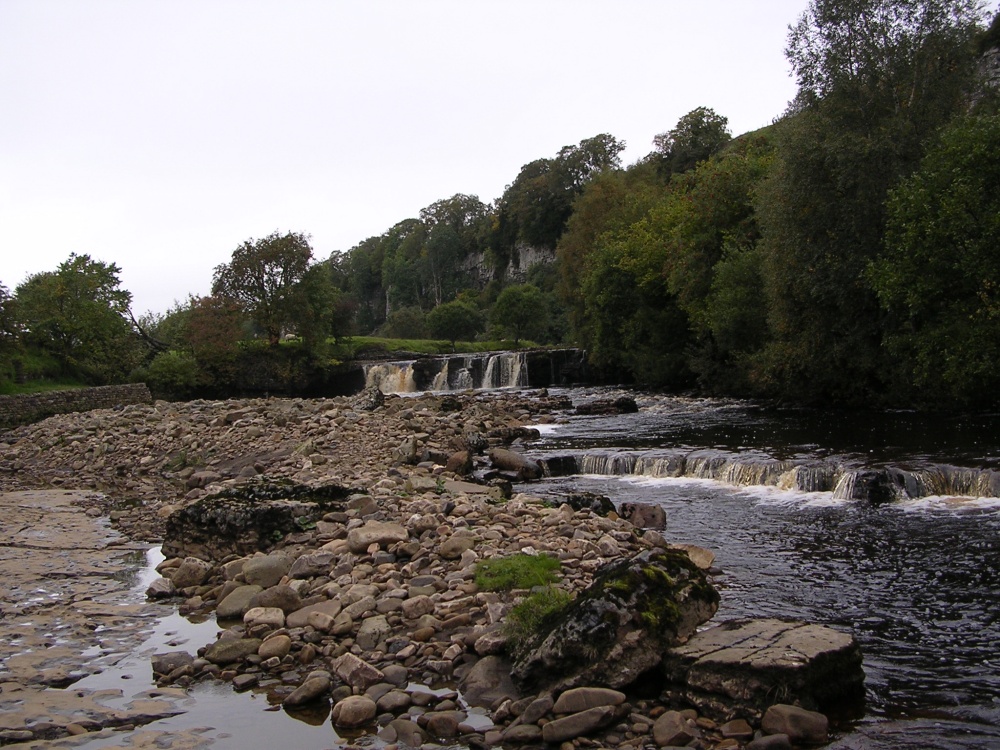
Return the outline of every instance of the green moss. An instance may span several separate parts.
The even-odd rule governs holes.
[[[517,588],[531,588],[537,586],[546,586],[557,581],[560,564],[556,558],[548,555],[537,555],[518,554],[508,557],[481,561],[476,565],[475,583],[481,590],[492,591],[507,591]]]

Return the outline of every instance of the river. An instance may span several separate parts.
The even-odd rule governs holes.
[[[748,616],[792,617],[830,624],[854,633],[863,647],[867,690],[866,716],[842,725],[836,748],[1000,748],[1000,498],[988,497],[900,492],[896,501],[876,503],[851,498],[835,475],[826,491],[802,492],[788,477],[802,475],[801,467],[835,467],[843,474],[902,467],[913,474],[992,476],[1000,461],[1000,415],[929,417],[907,412],[846,414],[774,409],[739,401],[672,398],[636,393],[640,413],[601,417],[572,416],[541,428],[542,439],[531,444],[530,453],[538,458],[572,455],[603,472],[547,479],[518,489],[546,496],[587,489],[615,500],[659,503],[667,511],[669,540],[708,547],[716,552],[722,603],[715,621]],[[622,394],[578,389],[566,392],[576,401]],[[671,457],[674,477],[661,470],[664,456]],[[677,468],[677,454],[688,456],[687,470]],[[762,465],[777,471],[751,471]]]

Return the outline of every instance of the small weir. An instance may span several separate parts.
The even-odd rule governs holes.
[[[800,492],[832,492],[835,500],[865,500],[877,503],[937,496],[1000,497],[1000,471],[992,469],[976,469],[939,465],[909,469],[887,466],[859,467],[836,461],[796,461],[700,450],[687,452],[641,452],[615,451],[541,457],[538,461],[547,477],[579,474],[660,478],[691,478],[711,480],[739,487],[761,486]]]
[[[493,389],[527,387],[528,381],[527,354],[523,352],[500,352],[491,354],[459,355],[447,357],[430,357],[365,365],[365,388],[376,386],[385,393],[409,393],[429,391],[463,391],[473,389]]]

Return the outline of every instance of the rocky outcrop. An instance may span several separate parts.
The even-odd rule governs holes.
[[[668,650],[663,661],[664,672],[671,686],[667,691],[671,696],[685,700],[707,715],[723,719],[739,716],[758,718],[772,703],[794,699],[806,709],[826,710],[859,704],[863,699],[863,675],[861,650],[853,636],[822,625],[774,619],[732,620],[696,634],[687,643]]]
[[[627,396],[621,396],[613,399],[603,399],[582,403],[576,406],[576,413],[580,415],[602,415],[636,413],[640,410],[634,398]]]
[[[200,499],[172,513],[167,520],[162,552],[169,557],[190,556],[206,560],[220,560],[228,555],[244,555],[269,548],[287,534],[313,527],[326,513],[344,510],[343,500],[349,495],[349,491],[338,485],[307,487],[290,483],[255,482]]]
[[[513,677],[525,690],[596,685],[617,688],[630,685],[644,673],[658,665],[666,648],[685,642],[697,626],[713,617],[720,598],[701,570],[694,565],[685,553],[672,550],[648,550],[632,558],[611,563],[596,573],[593,584],[583,591],[561,616],[538,635],[534,645],[514,664]]]

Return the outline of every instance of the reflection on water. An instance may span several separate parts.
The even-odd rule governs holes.
[[[930,497],[879,506],[838,499],[830,492],[785,492],[772,487],[740,488],[706,480],[635,477],[581,476],[546,480],[520,488],[535,495],[584,490],[606,494],[616,501],[658,502],[667,510],[669,540],[708,547],[716,552],[722,603],[717,619],[769,616],[802,618],[853,631],[864,651],[869,716],[833,746],[855,750],[922,747],[961,748],[1000,747],[1000,616],[1000,499]],[[822,445],[819,441],[835,437],[832,417],[815,438],[806,428],[824,424],[819,418],[794,427],[745,404],[691,402],[672,406],[663,403],[643,414],[573,420],[545,433],[541,450],[582,450],[592,447],[643,448],[676,440],[693,447],[711,445],[733,451],[766,449],[772,456],[792,451],[812,456],[848,451],[900,458],[927,457],[975,466],[995,465],[1000,432],[976,431],[995,417],[944,424],[931,443],[921,443],[933,430],[918,429],[908,436],[894,432],[917,424],[916,415],[900,415],[896,426],[883,425],[880,431],[857,429],[853,438]],[[896,442],[870,448],[858,440],[865,435],[884,436],[897,433]]]

